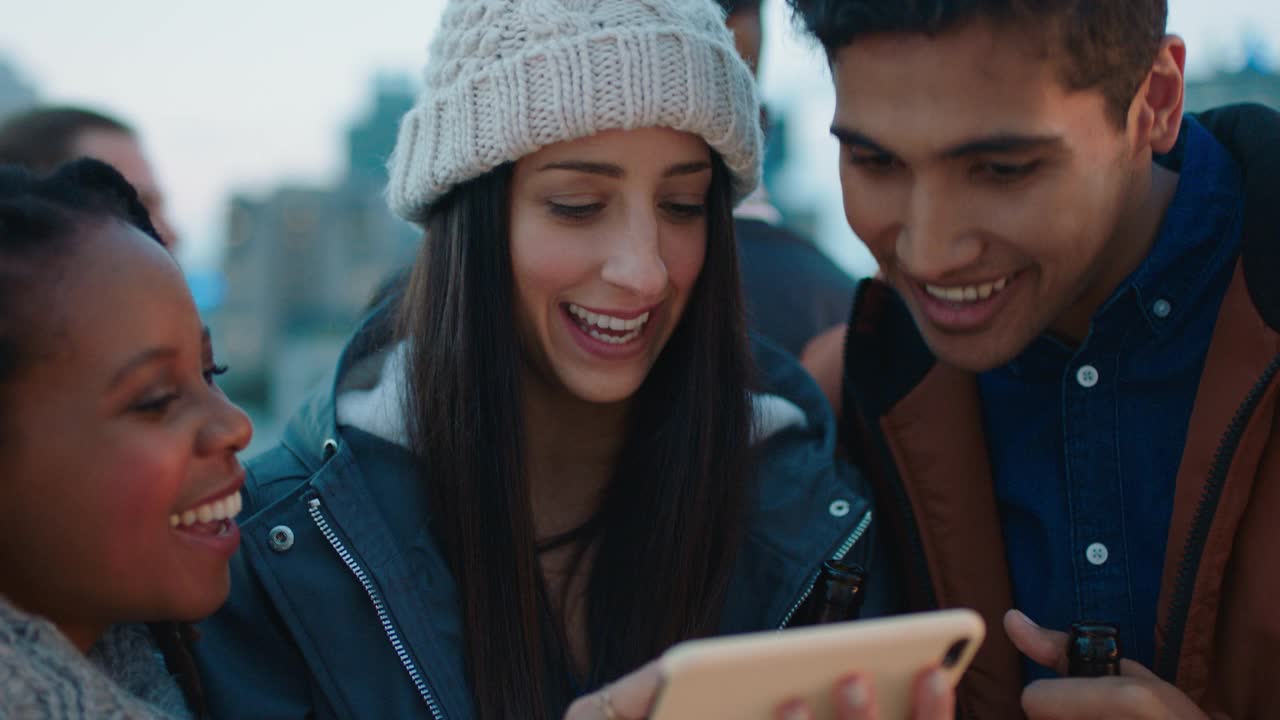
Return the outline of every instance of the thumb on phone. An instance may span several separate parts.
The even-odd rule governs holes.
[[[662,681],[662,677],[658,662],[654,661],[593,693],[579,698],[568,709],[564,720],[642,720],[649,716]]]
[[[1015,609],[1007,612],[1003,619],[1003,626],[1009,638],[1019,651],[1038,664],[1053,670],[1064,677],[1068,673],[1068,635],[1063,632],[1054,631],[1041,627],[1020,611]]]

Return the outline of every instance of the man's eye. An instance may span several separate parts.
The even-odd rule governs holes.
[[[975,168],[975,175],[998,183],[1003,182],[1012,182],[1025,178],[1034,172],[1040,165],[1039,160],[1023,163],[985,163]]]
[[[896,168],[899,164],[896,158],[890,155],[884,154],[868,154],[853,152],[849,155],[849,160],[851,164],[862,169],[880,172],[888,171]]]
[[[556,216],[571,219],[584,219],[593,215],[603,209],[604,205],[601,203],[579,204],[568,204],[553,202],[549,202],[548,205],[552,214]]]

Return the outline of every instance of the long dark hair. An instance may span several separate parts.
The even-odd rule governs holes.
[[[557,717],[571,699],[562,621],[551,616],[540,569],[526,472],[518,348],[509,237],[509,195],[513,166],[506,165],[456,188],[433,206],[426,220],[427,236],[402,303],[401,330],[410,344],[406,407],[411,439],[431,501],[431,524],[455,576],[464,623],[466,658],[478,718]],[[590,688],[629,672],[679,640],[715,633],[751,497],[749,357],[733,229],[730,176],[722,160],[713,152],[713,174],[707,202],[707,257],[680,323],[632,402],[620,458],[589,529],[595,552],[587,590],[587,626],[591,655]]]

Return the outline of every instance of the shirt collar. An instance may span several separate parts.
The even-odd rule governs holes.
[[[1219,266],[1238,253],[1243,206],[1241,171],[1223,146],[1192,117],[1187,116],[1174,151],[1159,161],[1180,168],[1177,189],[1163,220],[1151,252],[1135,272],[1116,290],[1116,298],[1129,290],[1147,324],[1158,335],[1178,327],[1181,311],[1194,305]],[[1094,318],[1103,319],[1107,306]]]

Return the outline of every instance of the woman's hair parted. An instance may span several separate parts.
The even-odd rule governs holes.
[[[112,166],[96,160],[84,159],[68,163],[46,178],[39,178],[20,166],[0,165],[0,438],[8,436],[3,427],[9,422],[6,389],[20,381],[24,370],[50,350],[50,343],[55,342],[57,314],[48,312],[50,295],[60,280],[62,266],[74,257],[77,243],[92,241],[83,229],[99,222],[116,221],[133,226],[164,246],[132,186]],[[149,625],[169,670],[174,674],[195,717],[206,717],[201,688],[189,648],[195,629],[183,623],[162,622]]]
[[[515,332],[515,295],[510,249],[509,195],[513,166],[508,164],[457,187],[433,206],[427,219],[427,237],[401,304],[400,331],[410,342],[408,391],[405,398],[410,437],[431,502],[431,526],[445,552],[457,584],[476,718],[557,718],[573,698],[562,619],[553,616],[538,564],[539,540],[535,536],[525,464],[520,378],[521,352]],[[595,548],[586,599],[591,665],[586,687],[595,687],[634,669],[680,640],[715,633],[752,494],[749,382],[751,371],[733,230],[731,175],[715,152],[708,200],[706,260],[679,325],[631,403],[624,446],[597,513],[572,539]],[[662,602],[653,600],[654,587],[663,587]]]

